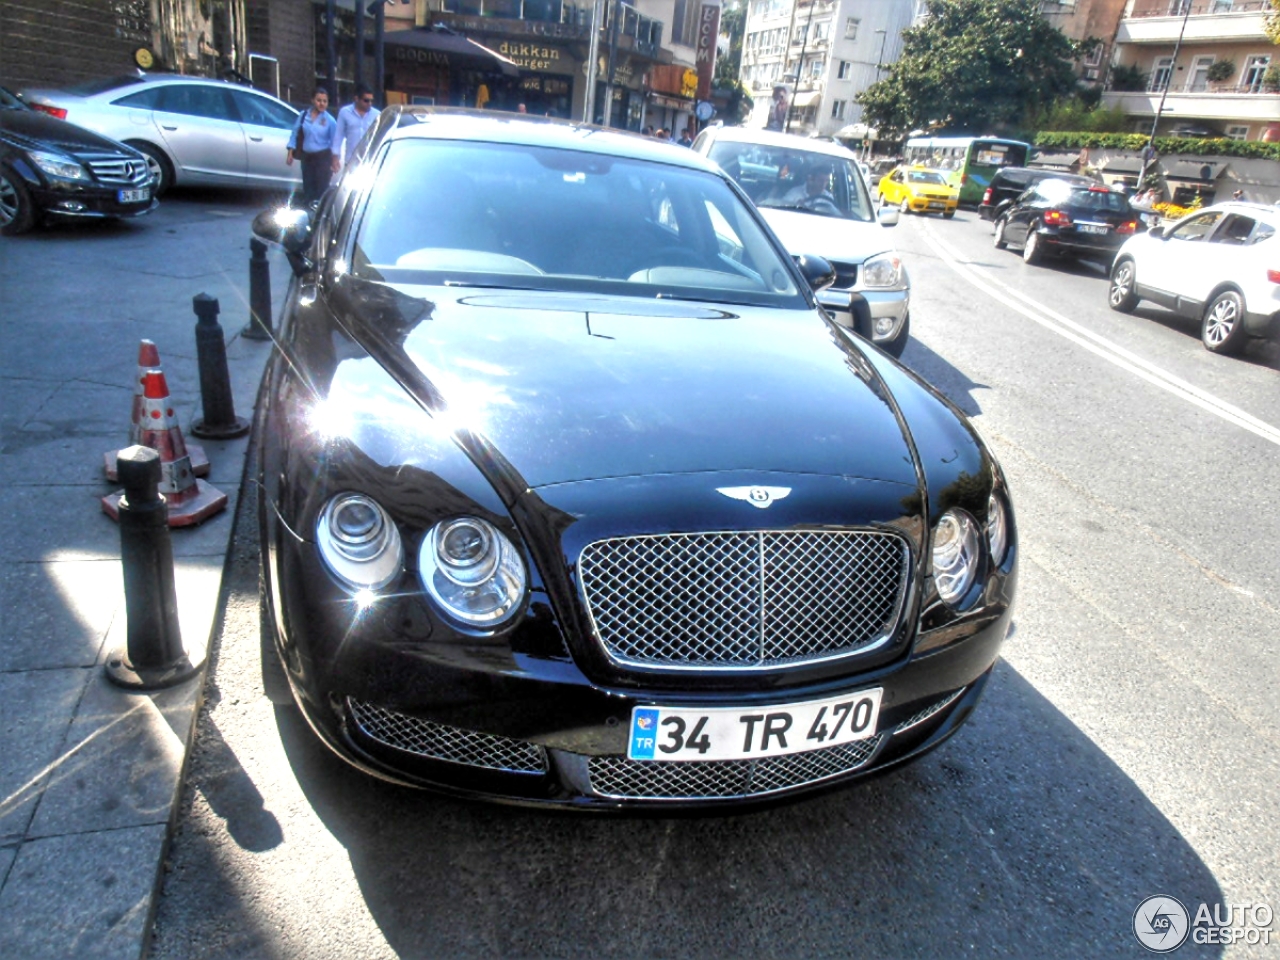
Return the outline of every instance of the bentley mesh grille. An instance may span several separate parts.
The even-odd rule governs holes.
[[[966,688],[962,688],[924,708],[908,719],[900,723],[894,728],[893,733],[897,734],[916,726],[933,717],[952,703],[964,693]]]
[[[106,184],[128,187],[143,187],[149,185],[150,177],[146,161],[122,158],[113,155],[105,157],[85,156],[84,161],[98,180]]]
[[[383,744],[428,758],[495,770],[525,773],[545,773],[548,767],[544,748],[523,741],[471,731],[411,716],[353,699],[347,698],[348,707],[359,730],[366,736]]]
[[[783,756],[744,760],[673,762],[669,761],[633,761],[624,756],[593,756],[588,763],[592,791],[598,795],[618,799],[715,799],[757,796],[815,783],[859,769],[872,759],[885,737],[881,734],[871,738],[837,746]]]
[[[584,548],[578,569],[587,607],[599,639],[614,660],[643,666],[746,669],[776,666],[854,653],[871,646],[893,632],[902,610],[908,576],[908,545],[900,536],[878,532],[764,531],[641,536],[597,541]]]

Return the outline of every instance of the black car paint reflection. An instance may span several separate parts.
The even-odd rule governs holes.
[[[822,316],[786,254],[771,246],[801,293],[774,299],[703,290],[676,299],[646,283],[536,278],[502,284],[416,272],[367,279],[346,271],[364,197],[345,181],[322,208],[301,277],[264,383],[258,426],[267,635],[264,671],[269,676],[280,653],[292,692],[316,732],[346,760],[377,776],[463,795],[600,810],[752,804],[811,792],[904,762],[949,738],[974,708],[1008,628],[1016,579],[1016,535],[1000,470],[962,415],[910,372]],[[580,559],[602,541],[701,536],[714,542],[760,531],[817,542],[854,532],[903,544],[900,613],[885,636],[864,650],[727,669],[696,660],[636,665],[610,655],[587,601]],[[755,760],[646,764],[626,759],[632,707],[749,708],[821,700],[874,687],[884,690],[877,735],[856,758],[800,770],[825,751],[797,753],[771,766]],[[513,618],[494,630],[468,626],[438,607],[421,585],[418,553],[432,526],[458,516],[479,517],[515,544],[529,583]],[[558,150],[591,149],[641,164],[678,164],[681,175],[719,178],[740,202],[742,195],[705,161],[624,137],[565,124],[521,123],[431,110],[383,118],[369,161],[400,138],[491,137]],[[362,596],[333,576],[317,548],[317,521],[338,493],[364,494],[381,504],[403,541],[403,570],[376,597]],[[985,531],[992,496],[1007,506],[1008,548],[991,558],[983,534],[977,573],[967,594],[950,606],[937,595],[930,565],[932,529],[943,511],[960,507]],[[721,490],[786,489],[765,510]],[[701,768],[739,778],[696,790],[687,777]],[[713,620],[728,602],[708,586],[703,608]],[[627,788],[634,767],[669,779]],[[824,611],[805,608],[797,616],[816,625]]]

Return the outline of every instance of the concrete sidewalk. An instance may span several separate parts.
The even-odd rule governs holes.
[[[239,337],[248,320],[249,225],[255,212],[276,201],[267,195],[169,197],[149,217],[126,224],[59,227],[0,242],[4,268],[0,281],[0,486],[8,506],[0,520],[0,865],[0,958],[135,958],[145,954],[160,876],[206,674],[155,694],[129,693],[107,682],[102,668],[107,655],[125,647],[126,627],[118,526],[100,511],[99,497],[118,488],[103,477],[103,453],[126,445],[139,340],[155,340],[186,440],[201,405],[191,297],[204,292],[219,300],[237,415],[249,418],[270,343]],[[213,465],[208,481],[228,495],[228,509],[196,527],[172,531],[182,638],[191,658],[202,660],[219,615],[222,576],[244,470],[248,437],[230,441],[199,440]],[[271,251],[273,295],[279,305],[289,278],[287,264]]]

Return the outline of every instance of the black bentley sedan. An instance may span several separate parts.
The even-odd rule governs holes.
[[[1139,229],[1139,221],[1125,194],[1100,183],[1070,177],[1046,179],[1033,184],[1015,201],[998,214],[994,226],[993,243],[998,250],[1010,245],[1021,246],[1023,260],[1029,264],[1038,264],[1047,256],[1100,259],[1108,264],[1121,245]]]
[[[28,231],[44,217],[83,218],[124,218],[147,214],[155,207],[146,158],[132,148],[69,123],[31,109],[5,88],[0,87],[0,235],[16,235]]]
[[[264,211],[254,230],[284,246],[296,275],[261,391],[256,427],[264,574],[263,681],[273,701],[296,701],[316,733],[344,759],[375,776],[461,795],[591,810],[709,808],[795,797],[901,764],[946,741],[976,708],[1010,624],[1017,556],[1014,516],[1002,472],[965,417],[919,378],[822,312],[813,292],[833,279],[825,260],[789,257],[739,187],[696,152],[575,123],[413,107],[385,110],[354,163],[316,211]]]

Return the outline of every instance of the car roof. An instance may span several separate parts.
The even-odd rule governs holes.
[[[737,127],[721,127],[712,129],[714,139],[736,142],[751,143],[817,153],[846,160],[857,160],[857,155],[842,145],[825,140],[760,129]]]
[[[684,146],[660,141],[634,133],[572,121],[502,112],[444,107],[394,105],[385,110],[392,124],[385,139],[445,139],[470,140],[581,151],[603,155],[658,162],[723,175],[717,164]]]
[[[1192,212],[1193,213],[1201,213],[1211,211],[1217,211],[1239,213],[1266,220],[1273,223],[1280,223],[1280,207],[1255,202],[1230,200],[1217,203]]]

